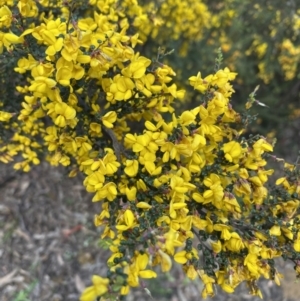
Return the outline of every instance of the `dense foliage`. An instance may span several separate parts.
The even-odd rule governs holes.
[[[205,76],[195,70],[188,80],[193,92],[187,94],[175,84],[176,72],[164,62],[171,52],[160,47],[155,58],[151,60],[134,50],[139,43],[144,50],[151,39],[201,39],[205,29],[212,26],[209,21],[212,14],[204,3],[196,1],[162,1],[154,2],[130,0],[51,1],[49,0],[0,1],[1,80],[0,143],[0,161],[7,163],[17,160],[13,168],[27,172],[45,158],[52,166],[63,165],[72,177],[81,172],[85,175],[84,185],[87,191],[94,194],[93,202],[102,201],[102,210],[95,215],[95,225],[103,228],[102,239],[106,241],[112,253],[108,261],[107,275],[93,275],[92,284],[82,294],[81,301],[91,301],[99,297],[121,299],[128,294],[131,287],[143,286],[148,291],[143,278],[155,278],[159,267],[163,273],[169,271],[174,261],[182,265],[183,270],[190,279],[200,278],[204,284],[203,297],[214,295],[214,285],[218,284],[224,291],[231,293],[243,281],[247,281],[251,294],[262,296],[256,281],[261,277],[274,280],[279,285],[281,276],[276,268],[275,259],[279,257],[294,262],[296,274],[300,274],[300,183],[298,165],[284,163],[286,173],[271,184],[268,178],[275,172],[267,167],[267,160],[284,161],[273,155],[273,142],[260,135],[247,135],[244,130],[256,118],[249,113],[253,105],[265,105],[256,99],[257,88],[250,94],[244,110],[239,113],[235,111],[230,100],[234,91],[232,84],[237,74],[222,66],[222,53],[218,51],[213,73]],[[174,106],[181,101],[190,101],[193,107],[176,114]],[[217,13],[213,19],[215,24],[220,17]]]
[[[300,82],[300,10],[297,1],[283,1],[279,0],[261,1],[246,0],[244,1],[234,0],[218,1],[211,0],[207,1],[170,1],[163,8],[168,7],[172,13],[173,23],[165,22],[160,28],[160,36],[149,35],[145,44],[139,47],[149,57],[153,57],[158,46],[176,50],[177,55],[168,57],[168,61],[177,71],[177,80],[190,94],[185,103],[188,108],[194,107],[190,100],[197,99],[197,95],[190,90],[185,81],[195,69],[207,74],[211,72],[217,49],[221,47],[224,57],[224,64],[239,75],[237,79],[233,84],[236,92],[232,99],[235,106],[238,110],[242,109],[244,101],[255,86],[260,85],[258,100],[269,107],[263,109],[259,107],[253,109],[253,113],[259,114],[258,122],[252,124],[249,129],[253,134],[260,133],[278,139],[277,150],[281,155],[289,156],[297,154],[299,144],[295,143],[295,139],[299,141],[299,121],[300,104],[299,100]],[[156,17],[167,15],[161,9],[157,11]],[[155,0],[157,8],[165,1]],[[184,29],[190,23],[191,34]],[[181,27],[179,30],[174,24],[178,22]],[[192,21],[196,15],[197,22]],[[194,6],[197,2],[197,7],[193,11]],[[164,32],[168,32],[165,38]],[[178,18],[183,21],[179,23]],[[288,131],[283,129],[288,127]]]

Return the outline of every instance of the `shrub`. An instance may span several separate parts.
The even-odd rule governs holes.
[[[156,277],[155,267],[159,266],[163,272],[169,271],[174,261],[182,265],[183,270],[190,279],[200,277],[204,284],[203,297],[214,295],[213,284],[217,284],[225,291],[231,294],[241,282],[246,281],[252,294],[262,296],[256,281],[261,277],[273,280],[279,285],[281,276],[276,268],[275,259],[280,257],[294,261],[296,274],[300,273],[299,196],[300,190],[298,165],[285,163],[285,175],[271,185],[268,178],[274,171],[267,168],[267,158],[284,162],[272,154],[273,146],[263,135],[245,136],[244,131],[254,118],[249,111],[254,104],[261,104],[256,98],[256,89],[250,95],[243,113],[235,112],[230,101],[234,90],[231,83],[237,74],[221,67],[222,55],[217,56],[214,73],[204,77],[199,73],[187,79],[200,100],[193,102],[193,108],[174,114],[174,102],[185,98],[185,91],[178,88],[174,81],[176,74],[164,61],[168,53],[160,48],[155,60],[150,60],[133,49],[140,42],[136,27],[150,35],[154,16],[142,13],[144,8],[135,1],[68,1],[45,1],[1,1],[2,80],[0,160],[5,163],[18,159],[13,168],[28,171],[45,159],[53,165],[64,165],[72,177],[81,171],[85,176],[84,185],[87,191],[94,194],[93,202],[102,201],[102,211],[95,216],[95,225],[103,228],[102,239],[106,239],[112,253],[108,261],[108,271],[106,276],[93,275],[92,285],[83,292],[81,300],[86,301],[108,296],[121,299],[128,294],[130,288],[141,285],[141,279]],[[179,31],[184,29],[175,19]]]

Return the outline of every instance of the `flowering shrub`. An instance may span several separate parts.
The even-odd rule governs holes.
[[[135,1],[62,1],[0,1],[1,53],[4,66],[1,79],[3,92],[0,115],[0,161],[7,163],[16,159],[15,168],[26,172],[44,158],[54,166],[64,165],[72,177],[81,171],[85,176],[84,185],[87,191],[93,194],[93,202],[102,202],[102,210],[95,215],[95,225],[103,228],[101,238],[107,241],[112,254],[107,263],[108,269],[107,275],[93,275],[91,286],[84,290],[81,301],[92,301],[99,297],[121,299],[129,293],[130,288],[145,285],[142,279],[155,278],[159,269],[163,272],[169,271],[174,261],[182,265],[182,269],[190,279],[200,278],[204,282],[203,297],[214,295],[214,285],[218,284],[225,292],[232,293],[241,282],[247,281],[251,294],[262,296],[256,281],[261,277],[273,280],[279,285],[281,274],[276,270],[275,259],[280,257],[294,261],[296,273],[300,275],[300,216],[299,212],[300,176],[297,166],[285,163],[286,174],[273,185],[268,182],[274,170],[266,168],[268,156],[280,162],[272,153],[273,145],[260,135],[245,137],[244,130],[253,119],[249,112],[253,104],[258,103],[253,92],[248,99],[245,112],[237,113],[229,102],[234,91],[231,83],[237,74],[221,66],[221,54],[216,60],[216,69],[214,73],[204,77],[199,73],[188,78],[190,85],[199,95],[200,100],[190,109],[175,115],[173,102],[185,98],[185,91],[178,89],[173,80],[176,75],[172,68],[162,62],[167,54],[160,48],[156,60],[151,60],[134,51],[135,46],[140,42],[139,33],[133,32],[139,24],[150,34],[151,15],[142,15],[143,8]],[[7,73],[12,75],[12,67],[16,75],[8,81]]]
[[[210,72],[217,48],[221,47],[224,57],[224,64],[239,75],[234,84],[235,94],[232,99],[236,109],[241,110],[244,104],[243,100],[248,96],[256,85],[260,85],[259,100],[268,106],[268,109],[253,108],[252,112],[257,114],[261,117],[248,128],[253,134],[260,133],[272,137],[276,136],[278,140],[277,152],[285,156],[296,155],[299,147],[294,141],[299,135],[297,119],[300,113],[299,99],[300,29],[300,10],[295,1],[287,3],[280,0],[264,1],[240,0],[231,0],[219,1],[203,1],[207,6],[210,15],[209,24],[202,32],[200,39],[179,39],[181,41],[165,40],[164,46],[182,50],[179,53],[185,57],[180,59],[174,56],[168,58],[169,63],[179,71],[178,75],[184,80],[191,74],[192,70],[200,70],[206,74]],[[194,99],[198,96],[194,94],[189,99]],[[155,43],[154,39],[147,44]],[[283,130],[288,127],[289,131]]]

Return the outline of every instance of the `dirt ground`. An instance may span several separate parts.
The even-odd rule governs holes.
[[[86,193],[82,185],[82,178],[71,179],[60,169],[50,167],[46,164],[35,168],[28,174],[13,171],[12,167],[1,164],[0,171],[0,301],[74,301],[79,299],[80,293],[90,282],[90,277],[93,273],[104,276],[106,272],[105,263],[108,257],[108,253],[99,247],[99,230],[93,226],[93,216],[100,211],[100,204],[91,202],[92,195]],[[201,293],[202,285],[200,281],[192,282],[188,281],[181,272],[176,265],[171,273],[147,282],[147,286],[152,294],[152,299],[142,289],[138,289],[128,296],[129,301],[146,301],[150,300],[163,301],[192,301],[201,300]],[[282,264],[282,272],[286,278],[280,288],[269,281],[263,281],[260,285],[266,301],[298,301],[300,297],[299,285],[295,280],[292,267],[287,264]],[[210,300],[219,301],[253,301],[260,300],[249,295],[246,287],[241,286],[236,294],[230,295],[223,294],[219,289],[218,295]]]

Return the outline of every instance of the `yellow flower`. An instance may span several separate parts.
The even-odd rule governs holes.
[[[105,278],[101,278],[100,276],[94,275],[92,278],[93,285],[89,287],[86,288],[82,293],[81,298],[80,296],[80,301],[93,301],[98,297],[103,295],[108,291],[109,279]]]
[[[160,249],[159,248],[158,252],[160,259],[160,261],[162,272],[167,272],[171,269],[172,265],[172,261],[169,255],[164,252]]]
[[[139,272],[139,276],[142,278],[148,278],[146,279],[152,278],[156,278],[157,276],[157,275],[154,271],[150,270],[144,270]]]
[[[221,209],[223,205],[222,198],[223,200],[224,193],[223,188],[220,184],[216,183],[216,184],[211,185],[209,190],[207,190],[203,193],[204,203],[212,203],[216,208]]]
[[[136,48],[134,47],[138,44],[143,44],[142,40],[137,39],[139,38],[139,34],[137,32],[136,34],[130,37],[130,41],[132,45],[132,48]]]
[[[252,275],[252,276],[257,277],[259,276],[259,272],[258,259],[256,254],[248,254],[245,259],[244,261],[244,265],[247,266],[247,267],[249,271]]]
[[[137,190],[135,186],[134,186],[130,188],[126,187],[125,191],[127,199],[130,201],[132,201],[136,199],[136,196]]]
[[[229,240],[231,238],[232,234],[229,230],[230,228],[229,226],[222,224],[215,224],[214,226],[214,230],[222,232],[221,233],[221,238],[225,240]]]
[[[179,121],[181,125],[186,126],[191,124],[195,122],[194,121],[196,117],[191,111],[186,111],[184,112],[183,112],[179,118]]]
[[[281,256],[282,254],[283,253],[279,251],[272,248],[268,248],[264,245],[263,245],[260,253],[261,257],[261,258],[266,259],[270,259]]]
[[[135,86],[133,82],[130,78],[118,75],[114,77],[114,82],[111,84],[110,89],[108,94],[108,101],[115,103],[115,100],[119,101],[126,100],[130,99],[133,95],[133,90]]]
[[[231,212],[236,212],[241,213],[241,209],[239,204],[236,199],[232,193],[225,192],[223,200],[223,205],[225,209]]]
[[[204,270],[197,270],[197,272],[202,281],[205,286],[202,292],[202,297],[205,298],[208,296],[213,297],[214,295],[213,284],[215,283],[215,279],[214,279],[206,274],[205,274]]]
[[[116,184],[112,182],[109,182],[102,187],[98,189],[95,195],[92,200],[94,202],[102,200],[106,198],[110,201],[113,201],[116,197],[118,193],[117,191]]]
[[[133,227],[135,219],[135,218],[131,210],[127,209],[124,213],[122,219],[122,224],[120,224],[116,225],[116,228],[121,231],[124,231]]]
[[[63,43],[63,48],[61,52],[62,57],[67,61],[71,62],[72,61],[76,61],[80,45],[77,37],[72,36],[70,35],[66,35],[64,40]]]
[[[197,216],[193,215],[192,217],[192,221],[193,227],[194,225],[197,229],[202,230],[204,230],[206,228],[207,224],[208,224],[206,220],[202,219],[201,219]]]
[[[55,120],[55,124],[60,127],[64,127],[67,125],[67,121],[75,118],[76,114],[76,110],[65,103],[61,102],[63,103],[57,103],[55,106],[55,113],[58,114],[58,115]]]
[[[199,193],[198,192],[194,192],[192,195],[193,200],[194,200],[198,203],[204,203],[204,201],[205,201],[203,196]]]
[[[113,128],[113,124],[116,120],[117,119],[117,115],[115,111],[109,111],[111,112],[107,112],[101,119],[105,127],[109,128]]]
[[[270,235],[279,236],[281,235],[281,231],[280,226],[274,225],[269,231]]]
[[[242,153],[242,148],[239,143],[235,141],[232,141],[225,144],[224,143],[223,150],[225,154],[225,158],[230,162],[232,162],[237,163],[237,159],[239,159]]]
[[[140,202],[136,204],[136,207],[138,208],[145,209],[149,209],[153,207],[149,204],[145,202]]]
[[[162,168],[161,166],[157,167],[155,166],[154,162],[150,161],[145,161],[144,164],[146,169],[149,174],[153,176],[161,174]]]
[[[146,71],[146,68],[151,64],[151,60],[148,59],[144,57],[140,56],[137,60],[130,63],[128,67],[127,67],[122,70],[122,74],[127,77],[131,78],[138,79],[144,76]]]
[[[256,157],[260,156],[265,152],[272,152],[273,150],[273,149],[272,145],[267,142],[263,139],[260,139],[254,143],[253,146],[253,151]]]
[[[177,263],[184,264],[189,260],[195,257],[196,258],[198,259],[198,253],[196,249],[194,248],[191,249],[193,250],[189,252],[185,251],[181,251],[177,253],[174,255],[174,259]]]
[[[201,92],[201,93],[205,93],[208,87],[208,83],[204,81],[201,77],[201,73],[199,71],[197,75],[198,76],[193,76],[189,78],[190,84],[192,86],[197,90]]]
[[[56,81],[52,79],[43,76],[39,76],[34,79],[28,89],[33,92],[37,92],[41,94],[46,95],[50,92],[48,91],[52,89],[56,86]]]
[[[38,11],[35,1],[31,0],[19,0],[17,5],[21,15],[24,17],[32,17],[36,16],[36,15]]]
[[[125,173],[130,177],[135,177],[137,175],[139,167],[139,164],[137,160],[126,160],[125,164],[126,166],[124,170]]]
[[[173,84],[169,87],[167,87],[167,90],[174,98],[183,99],[185,95],[185,90],[179,90],[178,92],[176,84]]]
[[[147,120],[145,123],[145,127],[150,131],[154,132],[158,130],[159,127],[155,126],[154,124]]]
[[[182,202],[174,203],[174,201],[171,201],[169,211],[170,217],[174,219],[177,217],[177,212],[175,211],[186,207],[187,205],[187,204]]]
[[[182,246],[182,242],[179,241],[179,236],[178,232],[171,227],[170,228],[168,232],[164,234],[165,240],[166,238],[165,244],[165,248],[168,254],[173,255],[175,251],[175,247],[177,247]],[[169,221],[171,220],[167,217],[163,218],[167,221]],[[158,223],[159,225],[159,222]]]
[[[4,122],[5,121],[9,121],[13,115],[13,114],[8,112],[0,111],[0,121]]]
[[[5,5],[0,8],[0,28],[5,26],[6,28],[10,27],[12,19],[12,13],[9,8]]]
[[[225,282],[224,281],[221,285],[222,288],[225,292],[229,293],[233,293],[234,292],[234,288],[232,286]]]
[[[128,273],[128,283],[131,287],[135,287],[139,285],[139,277],[144,278],[156,278],[157,274],[153,271],[148,269],[147,271],[146,268],[149,262],[149,255],[145,253],[143,254],[138,253],[138,254],[134,259],[133,257],[133,261],[131,265],[126,267],[124,271],[126,273]]]
[[[12,49],[11,45],[14,44],[19,44],[24,42],[24,39],[21,35],[20,37],[16,35],[15,34],[10,32],[11,33],[4,33],[0,35],[0,40],[6,48],[7,50],[11,50]]]
[[[125,138],[125,142],[131,149],[132,147],[133,152],[140,152],[144,150],[150,144],[151,138],[149,135],[138,135],[140,136],[130,134],[126,134]]]
[[[55,37],[51,37],[54,38],[53,40],[48,37],[52,35],[50,34],[48,35],[46,40],[45,38],[46,37],[44,33],[43,37],[46,41],[47,40],[50,44],[51,43],[48,47],[45,53],[49,56],[53,56],[62,49],[63,43],[63,39],[61,38],[55,39]]]
[[[198,275],[196,269],[195,271],[195,267],[193,265],[189,265],[189,266],[183,268],[188,278],[192,280],[195,280]]]
[[[72,77],[72,70],[66,66],[59,68],[56,73],[56,81],[62,85],[63,86],[69,86],[70,84],[70,80]]]
[[[230,239],[224,244],[225,246],[225,247],[234,252],[240,252],[241,249],[245,248],[245,246],[241,238],[238,233],[232,231]]]
[[[296,240],[295,240],[293,245],[294,249],[296,252],[300,252],[300,233],[298,232]]]

